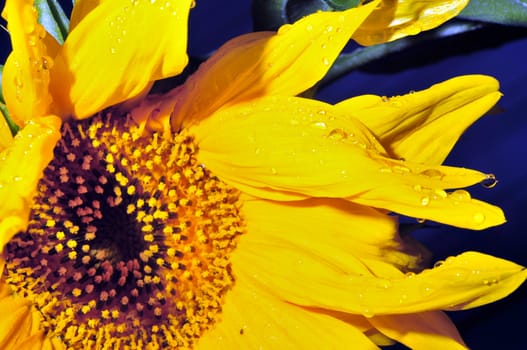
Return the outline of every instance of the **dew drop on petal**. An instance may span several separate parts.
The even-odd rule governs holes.
[[[317,121],[312,123],[311,122],[311,126],[315,128],[322,129],[326,129],[327,126],[325,122],[321,121]]]
[[[421,205],[426,206],[430,203],[430,197],[426,196],[425,196],[420,199],[420,201]]]
[[[481,183],[482,186],[489,189],[495,187],[498,181],[495,176],[494,174],[487,174],[486,177]]]
[[[442,260],[440,260],[436,262],[435,261],[434,268],[437,268],[443,265],[444,263],[444,261]]]
[[[483,280],[483,284],[488,286],[492,286],[498,284],[499,282],[499,280],[495,278],[490,278],[492,279],[487,279]]]
[[[433,293],[433,289],[431,285],[429,284],[424,284],[422,285],[421,286],[421,291],[422,295],[427,296]]]
[[[402,294],[399,299],[399,303],[401,304],[405,304],[403,303],[407,302],[408,296],[406,294]]]
[[[385,279],[379,279],[377,283],[377,285],[379,288],[386,289],[390,288],[392,285],[392,284],[389,280]]]
[[[341,128],[338,128],[331,130],[328,136],[332,139],[335,140],[342,140],[347,138],[348,136],[346,132]]]
[[[468,276],[465,270],[456,270],[453,274],[453,282],[459,283],[464,281],[466,280]]]
[[[22,88],[24,85],[23,80],[20,75],[16,75],[14,79],[15,86],[18,88]]]
[[[438,170],[434,169],[428,169],[421,172],[420,175],[423,175],[429,177],[433,179],[442,179],[445,175],[445,174]]]
[[[444,190],[440,189],[435,189],[434,191],[434,195],[441,198],[447,198],[447,194]]]
[[[465,190],[456,190],[449,194],[449,196],[453,199],[459,201],[468,201],[472,198],[471,197],[470,193]]]
[[[473,218],[474,222],[478,224],[480,224],[484,222],[485,220],[485,215],[483,213],[479,212],[475,213],[474,212]]]
[[[410,169],[407,167],[400,165],[395,165],[394,167],[393,165],[393,170],[398,173],[403,174],[410,173]]]
[[[290,122],[291,125],[298,125],[301,123],[296,119],[291,119]]]
[[[368,308],[364,308],[362,312],[362,315],[367,318],[370,318],[374,316],[373,312],[369,309]]]
[[[279,28],[277,33],[278,35],[282,35],[286,33],[291,29],[292,25],[290,24],[285,24],[283,25]]]

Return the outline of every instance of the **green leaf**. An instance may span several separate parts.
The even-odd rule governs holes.
[[[4,103],[0,103],[0,111],[3,116],[5,119],[10,129],[12,135],[15,136],[18,132],[20,128],[19,127],[10,117],[9,112],[5,104]]]
[[[337,10],[345,10],[351,8],[356,7],[360,4],[361,0],[326,0],[327,3],[333,8]]]
[[[46,30],[61,44],[63,44],[67,36],[69,27],[69,21],[62,8],[58,0],[35,0],[34,3],[39,15],[39,23],[43,25]]]
[[[521,26],[527,26],[527,0],[471,0],[466,8],[462,11],[458,17],[467,19],[501,24]]]

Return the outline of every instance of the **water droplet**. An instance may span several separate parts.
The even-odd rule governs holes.
[[[326,113],[326,110],[322,109],[318,111],[318,114],[322,115],[326,115],[327,111]]]
[[[401,174],[408,173],[410,173],[410,169],[407,167],[400,165],[394,165],[393,168],[394,171]]]
[[[310,32],[311,30],[312,32],[313,28],[312,24],[308,24],[306,27],[306,31]]]
[[[326,66],[330,64],[330,62],[328,58],[324,57],[322,61],[325,66],[326,64]]]
[[[397,99],[393,99],[390,101],[390,105],[393,107],[399,107],[403,106],[403,105],[402,101],[401,101]]]
[[[456,190],[451,193],[450,192],[450,197],[455,200],[460,201],[468,201],[472,198],[471,197],[470,193],[465,190]]]
[[[429,284],[424,284],[421,286],[421,290],[422,294],[426,296],[431,294],[433,293],[433,289],[431,285]]]
[[[299,121],[295,119],[291,119],[290,122],[291,125],[299,125],[300,123]]]
[[[435,189],[434,191],[434,195],[441,198],[447,198],[447,194],[444,190],[440,189]]]
[[[473,219],[475,223],[480,224],[484,222],[485,220],[485,215],[483,213],[479,212],[478,212],[473,215]]]
[[[383,102],[388,102],[389,100],[390,99],[386,96],[382,96],[381,98]]]
[[[421,205],[426,206],[430,203],[430,197],[426,196],[422,197],[421,197],[420,201]]]
[[[274,175],[278,174],[277,173],[277,172],[276,168],[272,167],[274,168],[271,168],[271,173]]]
[[[342,128],[338,128],[331,130],[328,137],[334,140],[341,140],[346,139],[348,135],[347,134]]]
[[[379,171],[382,173],[392,173],[392,169],[388,167],[382,167],[378,169],[380,170]]]
[[[322,129],[326,129],[327,126],[325,122],[321,121],[317,121],[312,123],[311,122],[311,126],[315,128]]]
[[[259,155],[261,151],[261,149],[259,148],[255,148],[254,154],[255,153],[257,155]]]
[[[426,222],[426,219],[420,218],[418,218],[416,219],[419,224],[422,224]]]
[[[405,275],[407,278],[413,278],[416,274],[413,272],[406,272]]]
[[[481,183],[482,186],[489,189],[495,187],[498,181],[495,176],[494,174],[487,174],[486,177]]]
[[[332,32],[333,30],[333,26],[329,25],[327,26],[326,27],[326,31],[328,32]]]
[[[458,270],[453,273],[453,282],[458,282],[456,283],[462,282],[466,280],[468,276],[466,272],[467,271],[462,270]]]
[[[434,268],[438,268],[444,264],[444,261],[442,260],[438,260],[436,263],[435,261]]]
[[[426,169],[419,174],[422,175],[429,177],[433,179],[441,179],[444,177],[444,173],[441,172],[441,171],[434,169]]]
[[[111,47],[110,49],[110,53],[113,54],[115,54],[116,50],[115,47]]]
[[[377,283],[377,286],[380,288],[387,289],[391,287],[392,285],[392,284],[389,280],[383,279],[379,279]]]
[[[15,86],[18,88],[22,88],[24,85],[23,79],[22,79],[20,75],[16,75],[14,79]]]
[[[489,286],[495,285],[499,283],[499,280],[495,278],[491,278],[493,279],[487,279],[483,280],[483,284]]]
[[[47,70],[52,68],[51,67],[53,66],[53,60],[48,56],[43,56],[41,62],[41,66],[43,70]]]
[[[286,33],[291,29],[292,25],[290,24],[285,24],[283,25],[279,28],[277,33],[278,35],[282,35]]]
[[[327,47],[327,45],[325,44],[321,44],[321,49],[326,49]]]
[[[418,192],[422,191],[422,186],[418,184],[417,184],[413,186],[413,189]]]
[[[374,315],[368,308],[364,308],[362,312],[362,315],[367,318],[370,318],[374,316]]]
[[[22,177],[20,176],[15,176],[11,179],[15,182],[18,182],[22,180]]]
[[[406,302],[408,297],[406,294],[402,294],[399,299],[399,303],[402,304]]]

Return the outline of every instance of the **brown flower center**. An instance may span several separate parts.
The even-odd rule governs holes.
[[[63,126],[61,139],[55,149],[54,158],[44,171],[31,212],[28,230],[17,234],[6,247],[6,279],[16,293],[32,301],[43,317],[44,324],[50,336],[59,336],[68,346],[88,348],[142,348],[147,344],[156,347],[189,347],[214,321],[220,311],[224,296],[234,283],[230,268],[229,257],[244,226],[239,214],[238,192],[210,174],[196,159],[196,148],[191,137],[182,132],[167,140],[156,133],[145,137],[128,117],[116,118],[108,114],[87,120],[67,122]]]

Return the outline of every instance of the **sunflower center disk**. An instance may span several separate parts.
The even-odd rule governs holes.
[[[53,161],[46,168],[33,204],[28,230],[16,235],[6,247],[6,279],[16,293],[32,301],[43,316],[45,326],[50,335],[59,336],[68,346],[90,348],[152,347],[157,348],[190,346],[214,321],[221,308],[223,297],[234,282],[230,269],[229,257],[243,228],[238,209],[238,192],[214,177],[196,161],[194,143],[189,135],[177,134],[171,139],[162,138],[155,133],[149,137],[141,137],[128,118],[113,118],[108,114],[86,121],[64,123],[62,137],[55,149]]]

